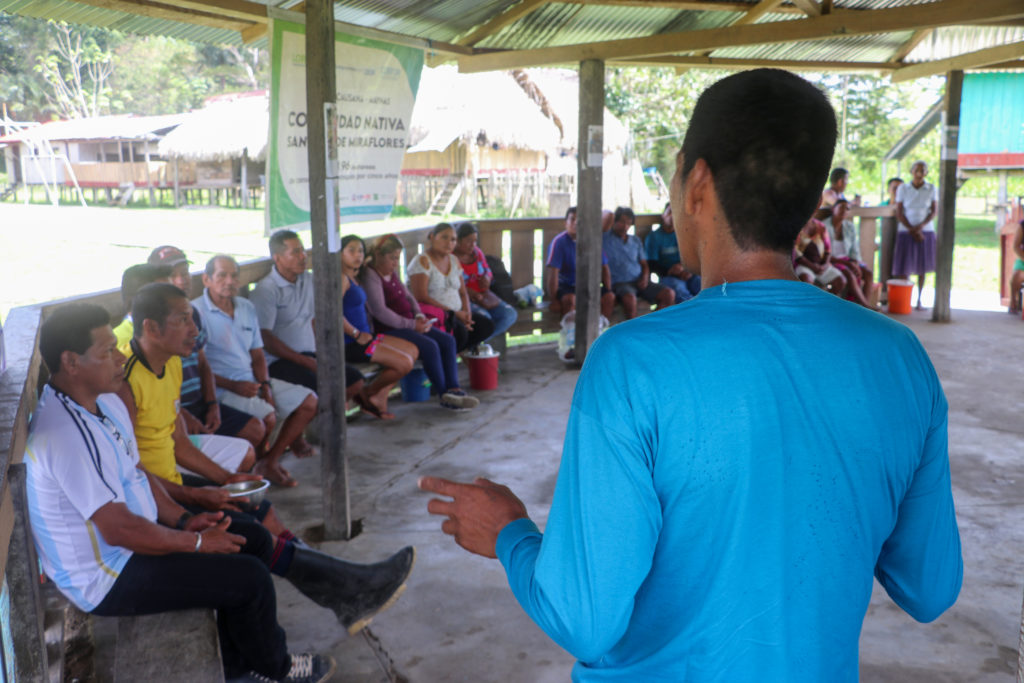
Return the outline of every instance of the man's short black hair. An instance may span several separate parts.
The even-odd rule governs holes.
[[[238,267],[238,262],[233,256],[225,254],[216,254],[207,261],[204,272],[205,272],[206,276],[212,278],[216,270],[216,261],[220,259],[226,260],[234,264],[237,269]]]
[[[756,69],[735,74],[716,82],[701,95],[695,107],[682,147],[684,180],[699,159],[703,159],[712,173],[717,196],[738,246],[744,250],[765,249],[788,253],[797,235],[818,204],[823,180],[827,175],[837,135],[835,114],[823,93],[806,81],[788,72],[774,69]]]
[[[902,184],[904,182],[902,178],[900,177],[893,177],[888,179],[886,183],[886,188],[894,182],[898,182]]]
[[[165,265],[155,265],[146,263],[131,266],[124,271],[121,282],[121,291],[122,301],[126,311],[130,310],[133,298],[139,289],[148,284],[169,278],[173,271],[173,266]]]
[[[626,216],[635,222],[635,214],[633,210],[628,207],[621,207],[617,207],[614,213],[613,220],[617,222],[624,216]]]
[[[171,311],[172,303],[177,299],[182,298],[187,299],[187,295],[182,290],[175,286],[167,283],[152,283],[140,289],[133,300],[132,315],[134,328],[133,333],[134,338],[141,338],[145,319],[154,320],[162,330]]]
[[[55,310],[41,326],[39,344],[40,354],[52,376],[60,371],[61,355],[64,351],[71,351],[82,355],[93,345],[92,330],[110,324],[110,316],[106,309],[94,304],[79,303],[66,305]]]
[[[271,257],[286,250],[285,241],[291,239],[300,240],[299,236],[296,232],[289,230],[279,230],[272,234],[269,240],[269,248]]]
[[[566,221],[568,219],[570,215],[575,215],[577,212],[577,207],[575,206],[570,206],[567,210],[565,216]]]
[[[843,178],[849,175],[849,171],[842,167],[835,167],[831,172],[829,176],[829,183],[834,184]]]

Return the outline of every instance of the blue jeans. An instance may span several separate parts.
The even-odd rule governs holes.
[[[659,282],[663,285],[672,288],[676,295],[676,303],[688,300],[697,295],[701,289],[701,280],[699,275],[692,275],[689,280],[684,280],[671,276],[665,276],[660,278]]]
[[[471,303],[471,312],[480,315],[490,318],[494,324],[494,331],[485,341],[496,337],[506,332],[516,321],[518,317],[518,312],[506,302],[501,301],[498,306],[492,309],[487,309],[475,303]]]
[[[456,342],[454,336],[433,327],[428,333],[422,334],[410,329],[391,329],[386,334],[408,341],[417,347],[421,363],[437,394],[442,394],[451,389],[459,388],[458,374],[456,360]]]

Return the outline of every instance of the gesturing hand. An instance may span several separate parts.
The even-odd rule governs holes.
[[[448,517],[441,526],[443,532],[454,537],[456,543],[470,552],[491,558],[496,558],[495,546],[498,534],[508,523],[528,516],[525,506],[507,487],[478,477],[473,484],[461,483],[441,478],[428,476],[420,478],[418,485],[420,489],[452,498],[450,502],[436,498],[428,502],[427,509],[429,513]]]
[[[217,512],[206,512],[195,515],[188,520],[183,529],[191,532],[200,532],[208,528],[217,524],[225,517],[223,512]]]

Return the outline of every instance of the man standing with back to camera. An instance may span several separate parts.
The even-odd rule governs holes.
[[[554,499],[543,536],[510,490],[481,478],[469,485],[426,476],[419,486],[453,500],[431,499],[427,510],[446,517],[441,529],[469,551],[501,559],[517,601],[546,633],[577,658],[574,681],[857,681],[858,640],[875,576],[896,603],[918,621],[933,621],[956,600],[962,580],[961,551],[952,498],[947,447],[947,404],[933,366],[914,334],[902,325],[796,280],[789,258],[794,238],[816,207],[836,139],[835,115],[822,93],[792,73],[762,69],[735,74],[708,88],[694,109],[671,184],[671,204],[683,265],[703,278],[704,290],[685,306],[670,307],[610,329],[594,343],[575,390]],[[831,420],[818,392],[818,365],[804,362],[809,343],[825,343],[850,365],[846,389],[853,412]]]

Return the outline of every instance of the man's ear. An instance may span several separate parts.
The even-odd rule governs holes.
[[[683,201],[685,213],[695,216],[711,207],[711,195],[714,191],[713,178],[709,167],[703,159],[698,159],[691,169],[689,175],[684,180],[684,196]]]
[[[80,358],[80,354],[70,350],[65,350],[61,352],[60,359],[60,370],[69,374],[70,375],[74,375],[77,370]]]
[[[159,324],[154,320],[148,318],[142,321],[142,329],[144,334],[147,333],[157,337],[162,333]]]

